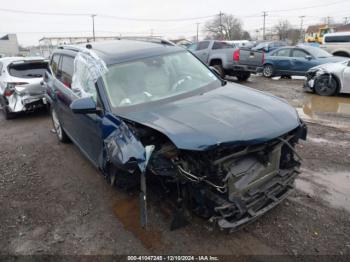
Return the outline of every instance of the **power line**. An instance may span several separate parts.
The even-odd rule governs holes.
[[[212,15],[197,17],[180,18],[174,19],[161,19],[143,18],[123,17],[115,16],[104,14],[97,14],[99,17],[106,18],[114,19],[119,20],[124,20],[146,22],[144,21],[153,22],[168,22],[185,21],[196,20],[210,18],[215,16],[217,15]],[[91,16],[91,14],[83,13],[63,13],[49,12],[33,11],[29,11],[12,9],[8,9],[0,8],[0,11],[5,12],[17,13],[26,14],[42,15],[63,16]]]
[[[312,5],[314,6],[301,7],[289,9],[275,10],[271,10],[268,12],[281,12],[294,11],[308,9],[314,8],[323,7],[334,5],[345,2],[349,2],[349,0],[340,0],[342,1],[338,1],[326,4]]]

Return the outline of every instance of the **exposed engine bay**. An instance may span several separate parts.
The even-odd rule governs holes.
[[[265,143],[254,145],[219,145],[213,149],[202,151],[179,150],[167,137],[152,129],[129,121],[128,126],[143,145],[154,145],[154,150],[147,166],[147,176],[152,175],[160,182],[161,188],[176,200],[176,205],[179,210],[189,210],[197,215],[217,224],[223,229],[236,230],[242,225],[252,221],[276,205],[282,200],[287,197],[293,188],[295,178],[299,174],[300,158],[294,148],[300,138],[305,139],[307,130],[304,124],[289,133]],[[180,224],[175,221],[171,228],[178,228]]]

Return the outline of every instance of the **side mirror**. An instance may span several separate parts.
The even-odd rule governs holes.
[[[209,67],[212,72],[217,76],[221,78],[220,72],[215,68],[215,67],[211,66]]]
[[[349,59],[347,66],[350,66],[350,61]]]
[[[304,57],[306,58],[305,59],[310,61],[311,59],[312,61],[312,56],[308,55]]]
[[[101,110],[97,108],[96,105],[95,101],[90,97],[85,97],[73,101],[70,105],[70,107],[73,112],[73,113],[80,114],[90,114],[99,113],[100,111]]]

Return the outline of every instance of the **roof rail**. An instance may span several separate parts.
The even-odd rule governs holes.
[[[163,44],[165,45],[176,46],[176,44],[168,40],[164,39],[160,37],[140,37],[134,36],[136,37],[122,37],[119,39],[133,40],[137,41],[141,41],[155,43]]]
[[[58,49],[67,50],[74,51],[78,52],[79,50],[80,49],[72,45],[62,45],[57,47]]]

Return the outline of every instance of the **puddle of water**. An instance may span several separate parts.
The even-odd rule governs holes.
[[[299,104],[297,109],[299,114],[303,119],[311,121],[314,120],[318,122],[322,122],[331,126],[342,127],[346,127],[350,128],[350,96],[330,97],[320,96],[312,94],[307,94],[301,104]]]
[[[333,206],[346,209],[346,210],[350,211],[350,172],[328,171],[319,172],[315,172],[308,170],[303,170],[301,177],[296,180],[296,187],[300,190],[311,195],[319,197],[330,203]]]
[[[138,196],[131,196],[124,199],[117,201],[114,206],[114,212],[119,221],[123,224],[124,228],[133,234],[137,238],[138,238],[147,249],[155,249],[160,247],[163,245],[162,240],[161,233],[153,228],[149,228],[148,231],[141,227],[140,220],[140,213],[139,200]]]

